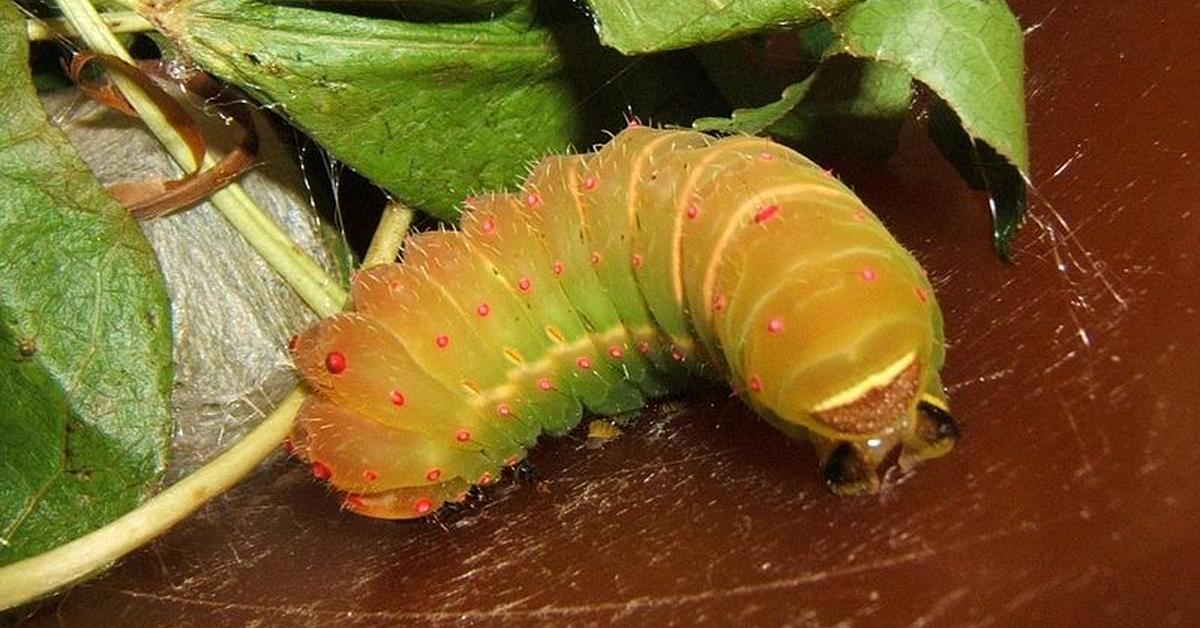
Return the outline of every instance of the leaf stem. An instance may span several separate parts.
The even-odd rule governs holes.
[[[265,260],[319,316],[327,316],[342,310],[348,296],[335,279],[303,252],[236,181],[211,195],[211,201],[230,223]],[[217,162],[211,153],[206,154],[201,164],[195,163],[187,144],[153,103],[132,81],[116,73],[111,75],[112,84],[119,88],[150,130],[185,171],[192,172],[202,167],[211,167]],[[58,0],[58,5],[79,36],[94,50],[132,62],[130,55],[106,26],[102,18],[88,0]]]
[[[48,17],[50,18],[31,18],[26,21],[27,36],[30,41],[43,41],[55,39],[61,37],[74,37],[79,35],[67,20],[63,18]],[[148,20],[137,13],[126,11],[119,12],[108,12],[100,14],[101,18],[108,29],[114,33],[131,33],[146,32],[154,30],[153,24]]]
[[[123,556],[162,534],[248,474],[286,438],[305,395],[301,388],[296,388],[253,430],[229,449],[196,471],[145,502],[139,507],[97,530],[49,551],[0,568],[0,611],[28,602],[79,581],[109,566]]]
[[[362,264],[364,268],[382,264],[394,263],[411,225],[414,212],[411,208],[396,200],[390,200],[385,207]]]

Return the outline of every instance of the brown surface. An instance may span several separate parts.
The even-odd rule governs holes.
[[[1195,2],[1156,0],[1126,11],[1070,0],[1012,0],[1029,34],[1031,133],[1039,201],[1022,236],[1015,268],[998,263],[985,243],[988,226],[982,199],[966,191],[925,145],[916,141],[886,174],[854,182],[929,266],[941,293],[953,345],[946,377],[966,434],[954,454],[923,467],[878,498],[838,499],[819,484],[812,454],[781,437],[719,391],[690,400],[682,412],[649,417],[599,451],[584,450],[577,439],[555,442],[534,453],[545,491],[510,485],[476,516],[450,525],[386,523],[346,515],[302,469],[280,461],[102,579],[45,605],[26,625],[369,625],[469,622],[503,625],[546,623],[680,625],[733,623],[815,625],[1197,625],[1200,621],[1200,479],[1199,359],[1200,133],[1197,122],[1200,9]]]

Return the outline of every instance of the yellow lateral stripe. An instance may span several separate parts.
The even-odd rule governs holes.
[[[916,356],[916,352],[910,352],[882,369],[865,377],[857,383],[849,388],[833,395],[817,404],[812,408],[812,412],[822,412],[854,402],[873,389],[881,387],[890,383],[902,372],[911,365]]]

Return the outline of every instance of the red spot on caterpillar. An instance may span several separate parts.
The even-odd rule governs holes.
[[[577,366],[582,369],[589,369],[593,366],[590,361],[587,357],[579,357],[576,361]]]
[[[598,185],[598,179],[594,176],[588,176],[583,182],[583,189],[590,191],[596,189]]]
[[[406,404],[406,399],[405,395],[401,392],[397,390],[392,390],[389,396],[391,403],[397,407],[402,407]]]
[[[369,483],[378,480],[379,476],[378,472],[372,469],[368,469],[363,472],[363,477],[365,481]]]
[[[466,429],[460,429],[456,432],[455,437],[458,442],[466,442],[470,440],[471,436],[470,432]]]
[[[531,288],[532,284],[531,280],[527,277],[522,277],[518,282],[517,287],[522,291],[528,292]]]
[[[439,468],[435,467],[429,469],[425,477],[427,481],[432,482],[436,482],[441,478],[442,472]]]
[[[425,514],[432,510],[433,506],[433,502],[428,498],[420,498],[414,504],[414,511],[419,514]]]
[[[325,361],[325,365],[328,372],[335,375],[344,372],[347,366],[347,361],[345,355],[340,352],[334,351],[327,354]]]
[[[497,412],[500,416],[507,417],[511,415],[512,412],[510,404],[502,403],[497,406]]]
[[[749,388],[754,392],[761,392],[763,387],[761,380],[757,375],[749,377]]]
[[[318,461],[313,461],[311,464],[311,472],[313,476],[320,480],[329,480],[332,476],[332,471],[328,466]]]
[[[727,305],[727,298],[723,295],[715,295],[712,300],[712,308],[714,312],[720,312],[724,310]]]
[[[628,121],[627,128],[637,128],[641,126],[640,121],[635,118],[632,118]]]
[[[481,304],[475,309],[480,317],[486,317],[490,314],[491,310],[490,305],[486,302]]]
[[[623,351],[620,347],[616,346],[611,346],[608,350],[608,354],[613,358],[618,359],[623,356]]]
[[[477,203],[477,197],[473,195],[469,195],[464,200],[464,205],[469,208],[473,209]]]
[[[672,350],[671,356],[674,361],[681,362],[684,360],[684,355],[677,350]]]
[[[519,457],[515,454],[509,456],[505,461],[506,466],[511,467],[516,466],[519,461]]]
[[[486,472],[480,477],[479,484],[482,486],[490,486],[493,482],[493,477],[490,473]]]
[[[295,453],[295,449],[294,443],[290,437],[283,440],[282,447],[286,453],[290,455]]]
[[[289,351],[295,351],[299,340],[299,335],[292,335],[288,342],[288,347]]]
[[[867,218],[865,212],[861,211],[857,211],[852,214],[852,218],[856,221],[863,221]]]
[[[565,271],[565,266],[562,261],[556,260],[553,264],[552,270],[555,276],[561,276]]]
[[[694,220],[698,216],[700,211],[698,206],[694,204],[690,204],[686,210],[686,217],[690,220]]]
[[[836,175],[834,170],[830,168],[831,169],[824,169],[823,171],[825,175],[831,178],[836,178]]]
[[[537,383],[538,388],[543,391],[548,391],[553,389],[553,385],[549,378],[540,378]]]
[[[445,348],[450,344],[450,339],[448,335],[442,334],[435,337],[435,343],[437,347],[441,348]]]
[[[753,220],[755,224],[761,224],[773,218],[778,214],[780,207],[774,203],[763,207],[756,211]]]
[[[594,265],[599,265],[602,260],[601,254],[597,251],[593,251],[591,255],[591,263]]]
[[[643,256],[639,254],[634,254],[631,259],[632,265],[636,268],[640,268],[643,263]]]
[[[639,352],[643,354],[648,354],[650,351],[650,344],[646,341],[641,341],[638,346]]]
[[[860,275],[863,280],[869,282],[875,281],[879,277],[875,269],[868,267],[860,270]]]
[[[922,303],[927,303],[929,295],[928,291],[920,287],[915,288],[915,293],[918,299]]]
[[[527,206],[531,208],[536,207],[542,203],[542,198],[539,194],[535,193],[530,193],[525,199]]]
[[[494,232],[496,228],[496,223],[492,218],[488,218],[483,222],[481,227],[484,234],[490,234]]]
[[[763,161],[771,161],[775,158],[772,154],[764,151],[759,154],[759,158]]]
[[[784,324],[782,319],[778,318],[774,318],[769,321],[767,325],[767,331],[773,334],[782,331]]]
[[[365,503],[360,496],[351,494],[345,497],[343,503],[345,507],[354,510],[359,510],[365,507]]]

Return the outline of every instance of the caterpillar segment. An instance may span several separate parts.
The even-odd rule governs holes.
[[[537,166],[518,192],[469,198],[460,230],[416,234],[407,241],[403,262],[358,272],[352,291],[354,310],[322,321],[294,342],[294,360],[313,394],[301,411],[292,448],[345,496],[345,508],[364,515],[396,519],[420,517],[466,499],[472,487],[493,483],[505,468],[518,465],[541,434],[562,435],[576,426],[584,413],[614,414],[640,408],[647,400],[677,392],[698,376],[727,382],[757,413],[789,435],[813,443],[825,478],[835,492],[849,494],[879,490],[883,469],[896,462],[905,467],[948,453],[959,434],[937,375],[944,359],[941,313],[920,265],[842,183],[804,157],[766,139],[740,136],[718,139],[703,134],[632,126],[591,155],[551,156]]]

